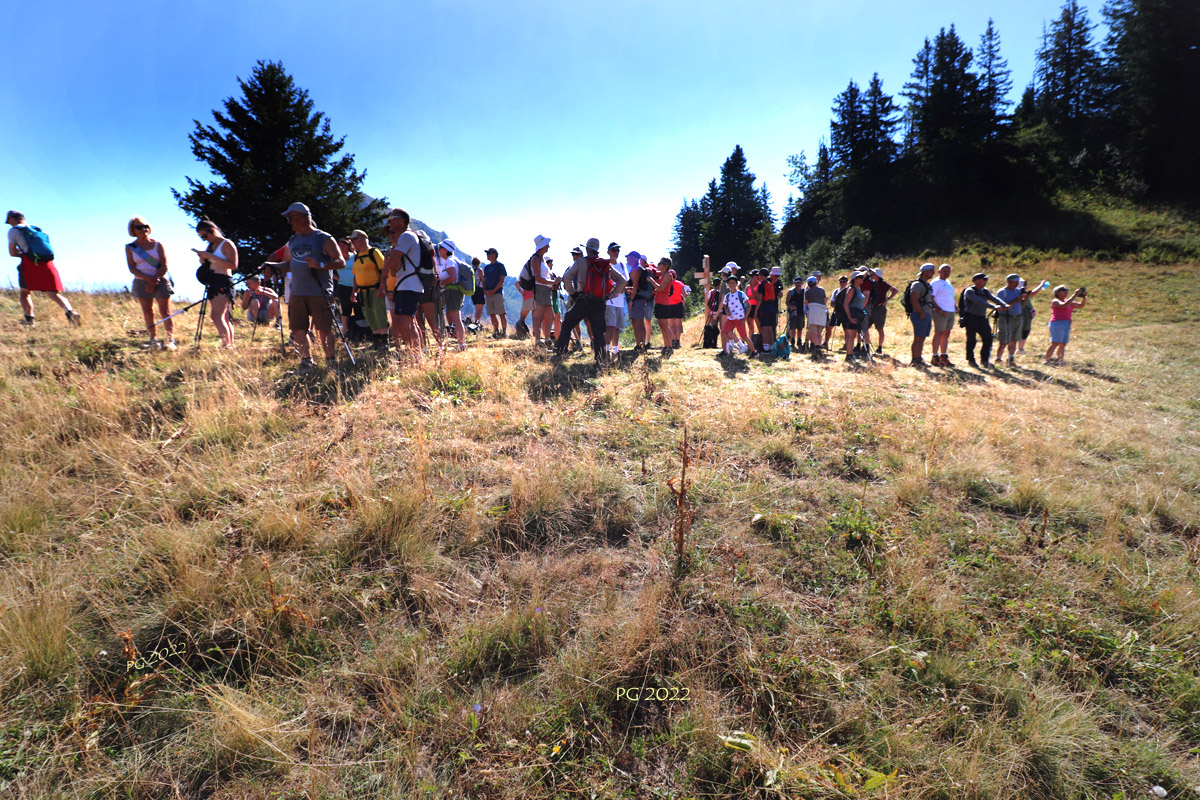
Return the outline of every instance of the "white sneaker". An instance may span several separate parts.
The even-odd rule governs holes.
[[[158,349],[159,344],[156,338],[151,338],[139,347],[144,350],[151,350]]]
[[[177,349],[176,343],[173,337],[166,340],[167,341],[161,345],[164,350],[173,351]]]

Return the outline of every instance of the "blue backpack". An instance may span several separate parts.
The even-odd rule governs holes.
[[[780,335],[776,340],[774,344],[774,354],[776,358],[788,359],[790,356],[790,351],[791,347],[786,335]]]
[[[54,260],[54,254],[47,234],[38,227],[34,226],[25,226],[20,229],[24,235],[27,245],[27,250],[35,264]]]

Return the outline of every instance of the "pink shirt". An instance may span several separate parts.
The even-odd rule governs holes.
[[[1067,301],[1060,302],[1052,301],[1051,308],[1051,321],[1071,321],[1073,312],[1075,306],[1073,302]]]

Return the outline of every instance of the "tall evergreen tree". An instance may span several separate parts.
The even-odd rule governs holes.
[[[189,136],[193,155],[214,173],[218,180],[205,184],[187,176],[188,191],[171,190],[180,208],[191,215],[211,217],[241,248],[248,263],[268,255],[291,235],[280,214],[290,203],[300,201],[309,206],[318,225],[332,233],[343,235],[356,227],[370,232],[381,231],[388,204],[382,198],[368,202],[360,189],[366,173],[354,170],[354,155],[342,152],[345,138],[333,138],[327,116],[316,111],[307,91],[298,87],[279,62],[258,61],[249,80],[237,80],[243,96],[224,100],[224,112],[213,111],[215,126],[195,122],[195,130]]]
[[[704,231],[704,220],[699,203],[695,200],[685,200],[677,216],[674,228],[674,246],[671,256],[680,275],[686,270],[700,268],[703,254],[702,239]]]
[[[1011,72],[1008,68],[1008,62],[1001,57],[999,34],[994,25],[993,19],[989,18],[987,28],[981,37],[976,60],[979,78],[980,99],[985,116],[989,136],[995,136],[1006,116],[1007,109],[1012,103],[1006,98],[1012,87]]]
[[[883,83],[876,72],[863,96],[862,102],[867,148],[866,162],[870,165],[877,168],[891,163],[896,158],[897,148],[894,136],[900,121],[897,115],[899,110],[892,97],[883,92]]]
[[[921,138],[922,126],[920,117],[923,113],[932,92],[933,76],[933,46],[927,37],[922,47],[913,59],[914,69],[910,79],[902,88],[901,95],[908,100],[904,116],[904,151],[909,152],[915,150]]]
[[[1087,121],[1096,113],[1099,100],[1100,60],[1091,36],[1094,26],[1089,22],[1086,10],[1075,0],[1067,0],[1058,18],[1052,22],[1043,36],[1043,43],[1038,52],[1036,69],[1038,112],[1056,131],[1072,144],[1082,141]]]
[[[846,89],[836,97],[832,109],[834,115],[830,130],[830,149],[835,165],[845,172],[854,173],[865,165],[870,148],[867,139],[867,124],[864,116],[863,99],[859,87],[854,81],[850,81]]]

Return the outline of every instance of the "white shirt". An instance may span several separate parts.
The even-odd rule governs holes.
[[[933,297],[936,308],[944,312],[954,312],[955,308],[955,303],[954,288],[948,280],[937,278],[930,282]]]
[[[397,243],[391,249],[397,251],[401,258],[401,264],[397,274],[402,276],[397,286],[397,290],[423,292],[423,285],[416,271],[419,266],[421,257],[419,239],[410,229],[399,236]]]
[[[617,263],[611,267],[624,277],[627,283],[630,277],[627,264],[618,258]],[[607,305],[622,308],[626,308],[626,299],[623,292],[612,298],[607,301]]]
[[[27,253],[29,249],[22,229],[27,227],[26,222],[10,227],[7,234],[8,242],[16,246],[19,253]]]
[[[449,279],[449,268],[453,265],[456,269],[457,276],[457,265],[455,257],[452,255],[444,260],[439,256],[435,257],[438,279],[439,281]]]

